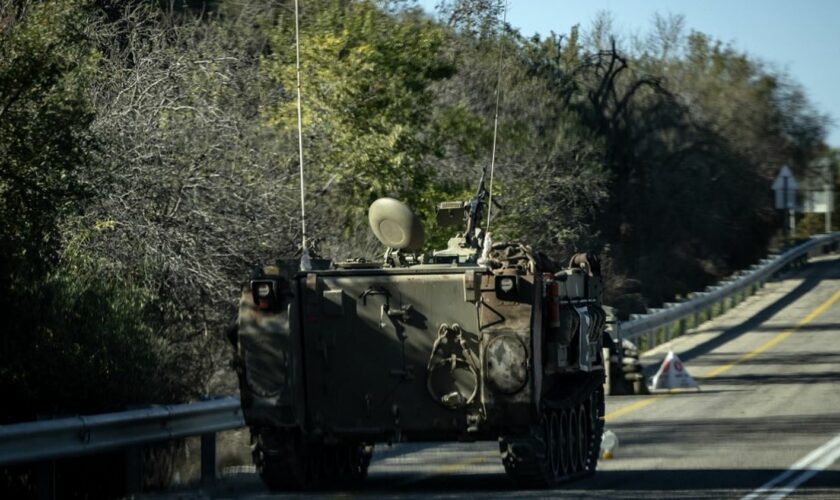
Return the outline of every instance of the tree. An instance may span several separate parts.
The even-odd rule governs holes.
[[[29,284],[43,276],[57,260],[60,241],[58,227],[61,218],[71,212],[89,192],[81,177],[81,171],[90,164],[95,142],[88,128],[94,117],[85,92],[97,58],[83,25],[82,1],[4,3],[0,7],[0,101],[0,221],[0,251],[4,257],[0,265],[0,285],[6,298],[9,292],[26,290]]]
[[[146,4],[126,8],[115,21],[103,25],[97,40],[103,51],[92,99],[97,115],[92,127],[108,154],[104,156],[97,182],[106,187],[69,230],[89,235],[83,249],[99,257],[102,273],[129,277],[151,297],[143,319],[161,345],[161,368],[168,400],[234,390],[233,377],[222,376],[228,355],[222,334],[234,317],[239,288],[253,265],[294,251],[296,230],[294,148],[263,123],[259,108],[269,91],[258,66],[267,42],[263,31],[274,22],[275,8],[261,5],[220,6],[220,12],[206,17],[187,11],[171,13]]]
[[[365,226],[364,215],[370,202],[384,195],[400,198],[428,217],[433,209],[429,194],[431,179],[435,176],[423,159],[437,147],[432,141],[433,96],[430,85],[450,75],[453,68],[439,56],[443,35],[442,29],[413,8],[392,13],[380,8],[372,1],[330,1],[310,3],[302,15],[301,51],[305,158],[310,193],[320,200],[332,200],[323,207],[342,225],[344,238],[355,233],[356,228]],[[283,13],[271,37],[272,55],[266,60],[265,71],[279,87],[279,98],[265,109],[266,120],[291,141],[297,128],[294,26],[291,14]]]

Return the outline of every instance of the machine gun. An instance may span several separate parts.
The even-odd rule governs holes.
[[[488,194],[485,184],[486,168],[483,168],[476,194],[470,200],[467,221],[467,226],[464,238],[468,244],[477,248],[481,248],[481,243],[476,236],[476,231],[480,223],[482,203]]]

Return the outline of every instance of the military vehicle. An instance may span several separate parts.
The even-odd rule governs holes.
[[[375,443],[498,440],[504,470],[526,487],[548,487],[593,473],[598,462],[604,415],[604,364],[602,349],[606,315],[601,305],[602,283],[596,259],[586,254],[575,255],[568,266],[559,265],[521,242],[491,244],[478,227],[485,192],[483,179],[477,194],[471,201],[441,203],[437,216],[439,224],[466,223],[466,231],[450,239],[446,249],[421,255],[425,229],[407,206],[389,197],[375,201],[368,212],[372,231],[387,249],[381,262],[311,260],[311,269],[300,270],[300,259],[286,260],[258,269],[242,292],[237,328],[231,332],[244,416],[252,432],[253,458],[260,476],[271,489],[287,490],[357,482],[365,477]]]

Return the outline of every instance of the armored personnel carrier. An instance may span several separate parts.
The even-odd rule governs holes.
[[[242,292],[237,329],[231,332],[244,416],[252,434],[254,461],[263,480],[271,489],[296,489],[358,482],[366,476],[374,444],[413,441],[497,440],[506,473],[526,487],[548,487],[595,472],[599,452],[604,410],[602,346],[606,316],[601,305],[602,284],[596,259],[583,253],[574,256],[568,266],[559,265],[520,242],[490,244],[478,228],[483,192],[469,202],[442,203],[438,212],[438,223],[466,224],[466,230],[450,240],[446,249],[423,255],[417,253],[424,243],[424,227],[405,204],[390,198],[378,199],[369,209],[371,229],[387,249],[382,262],[311,260],[311,269],[301,270],[300,260],[284,260],[257,270]]]

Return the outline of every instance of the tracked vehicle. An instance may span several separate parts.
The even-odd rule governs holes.
[[[300,259],[284,260],[257,270],[242,292],[237,329],[231,332],[244,416],[252,434],[254,463],[269,488],[280,490],[353,483],[365,478],[374,444],[412,441],[497,440],[506,472],[526,487],[550,487],[594,472],[598,460],[604,409],[602,346],[606,316],[601,305],[601,278],[596,259],[583,253],[574,256],[568,266],[559,265],[526,245],[517,242],[492,244],[477,227],[484,193],[482,180],[478,195],[469,202],[442,203],[437,214],[439,223],[466,223],[466,231],[450,240],[447,248],[424,255],[416,253],[423,244],[423,226],[406,205],[387,197],[376,201],[368,212],[372,230],[388,250],[381,262],[311,260],[310,269],[301,270]]]

